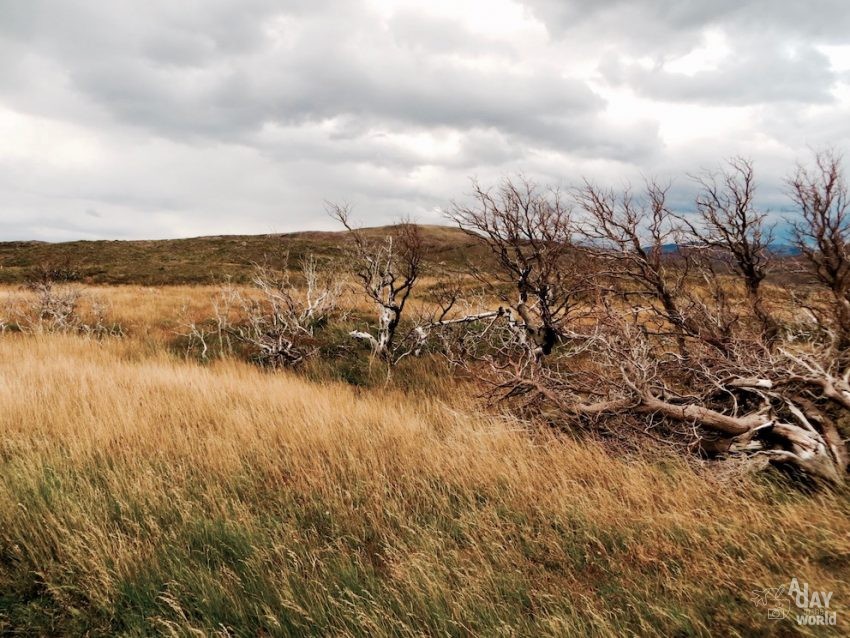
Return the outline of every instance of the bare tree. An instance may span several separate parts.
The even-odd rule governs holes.
[[[720,172],[706,172],[693,178],[701,188],[695,203],[700,219],[695,223],[681,215],[696,242],[711,249],[719,250],[731,258],[731,266],[742,280],[753,311],[761,326],[762,333],[768,343],[776,342],[779,330],[779,325],[766,306],[761,286],[770,269],[773,228],[768,224],[766,212],[756,209],[754,201],[755,193],[755,183],[753,163],[746,159],[738,157],[730,159],[726,168]]]
[[[809,265],[817,281],[829,290],[833,299],[834,313],[834,323],[831,329],[835,336],[834,342],[835,350],[842,358],[846,358],[850,349],[850,252],[847,247],[850,236],[850,223],[848,189],[841,163],[841,157],[831,151],[817,153],[813,167],[798,166],[796,173],[788,181],[790,193],[801,214],[801,218],[793,222],[796,244]]]
[[[487,321],[492,322],[507,315],[505,309],[501,307],[495,310],[488,309],[486,294],[471,294],[464,292],[461,275],[455,273],[450,280],[441,282],[428,293],[433,302],[430,307],[421,312],[414,319],[414,344],[404,353],[419,356],[429,344],[431,337],[436,336],[442,352],[453,364],[461,363],[462,357],[454,356],[457,346],[466,342],[469,332],[477,325]]]
[[[577,225],[558,199],[540,201],[537,187],[508,185],[495,195],[479,189],[477,207],[455,207],[451,217],[490,246],[504,278],[491,284],[494,291],[509,280],[519,293],[516,304],[532,306],[539,326],[546,326],[538,290],[554,282],[567,287],[560,298],[573,300],[560,309],[559,334],[569,333],[564,322],[582,304],[582,335],[570,332],[570,347],[545,351],[528,337],[540,334],[535,325],[509,306],[501,312],[518,318],[514,324],[497,314],[472,325],[453,346],[453,355],[466,358],[465,367],[492,386],[492,396],[551,423],[571,428],[589,427],[621,442],[631,433],[704,454],[763,460],[830,485],[844,482],[849,456],[840,425],[850,416],[850,373],[815,343],[777,333],[772,350],[737,321],[728,287],[704,249],[683,246],[681,221],[666,206],[666,188],[650,182],[644,197],[602,190],[587,183],[574,196],[587,216],[579,222],[585,241],[578,247],[571,241]],[[765,265],[757,254],[766,235],[743,230],[751,255],[737,264],[760,283]],[[563,256],[578,249],[594,259],[594,278],[577,277]],[[535,343],[534,357],[517,344],[517,327],[523,327],[527,343]],[[707,226],[699,226],[702,246],[716,247]],[[600,296],[575,295],[593,283]],[[671,335],[680,346],[678,352],[667,347]],[[719,224],[721,212],[715,201],[712,213]],[[724,201],[718,186],[717,201]],[[628,303],[637,296],[642,303]]]
[[[78,307],[82,294],[79,288],[72,286],[61,286],[52,281],[48,280],[30,284],[29,288],[35,293],[35,300],[32,307],[34,311],[35,319],[40,328],[51,332],[60,331],[76,330],[80,321],[78,311]]]
[[[615,288],[611,290],[626,298],[635,296],[649,303],[644,309],[659,318],[663,324],[655,331],[660,335],[673,335],[681,355],[688,356],[687,340],[691,338],[707,344],[724,354],[729,349],[729,329],[720,320],[719,313],[709,313],[709,308],[702,299],[684,294],[693,267],[699,264],[682,244],[683,233],[678,219],[669,209],[666,202],[668,186],[652,181],[647,181],[645,195],[636,198],[628,188],[619,194],[612,190],[600,188],[586,181],[583,187],[575,190],[574,197],[587,215],[580,226],[586,241],[582,248],[606,266],[598,273],[599,281],[608,280],[614,283]],[[700,268],[698,274],[710,281],[715,277],[711,268]]]
[[[496,189],[484,189],[478,182],[473,183],[473,205],[454,203],[446,215],[466,232],[485,243],[496,260],[497,272],[490,272],[477,268],[472,272],[506,304],[501,311],[533,360],[538,361],[551,353],[558,340],[564,336],[568,322],[576,317],[591,288],[589,280],[580,266],[573,240],[575,229],[571,210],[557,190],[543,190],[529,180],[521,178],[515,180],[505,179]],[[513,296],[506,293],[505,288],[513,289]]]
[[[352,337],[368,342],[374,354],[391,366],[409,353],[409,349],[397,352],[399,329],[409,297],[421,275],[423,251],[421,237],[418,226],[408,221],[401,222],[381,241],[370,241],[362,231],[351,224],[350,206],[329,204],[329,213],[345,227],[352,239],[354,272],[365,295],[374,303],[378,310],[377,336],[365,331],[354,330],[350,333]]]
[[[737,365],[715,366],[709,361],[690,362],[699,368],[689,375],[663,370],[652,350],[651,344],[641,344],[640,333],[633,333],[623,342],[628,346],[618,348],[606,342],[601,356],[615,357],[619,363],[620,378],[615,381],[618,393],[631,402],[629,409],[635,414],[658,417],[690,427],[695,443],[710,439],[714,451],[721,449],[730,454],[762,455],[778,465],[789,465],[810,476],[833,483],[843,483],[847,468],[847,450],[832,419],[828,417],[825,408],[806,397],[807,386],[824,382],[824,372],[810,365],[805,375],[794,372],[802,361],[785,352],[777,356],[753,357],[751,352],[735,352]],[[684,378],[699,380],[704,389],[681,383]],[[597,410],[611,410],[603,403],[595,405]],[[735,346],[749,349],[746,343]]]
[[[736,350],[718,366],[717,360],[692,357],[687,360],[664,353],[641,326],[635,316],[617,312],[605,315],[595,336],[586,342],[584,363],[578,371],[550,364],[542,374],[517,376],[506,365],[498,369],[510,391],[500,399],[521,400],[524,411],[535,406],[535,412],[556,423],[571,427],[594,426],[620,442],[631,435],[646,437],[683,449],[730,457],[759,458],[831,485],[844,482],[848,464],[848,451],[832,413],[849,415],[850,389],[845,378],[836,378],[819,366],[809,354],[805,358],[787,351],[770,354],[764,349],[754,351],[747,343],[735,343]]]
[[[75,282],[79,277],[75,271],[66,266],[58,266],[47,263],[41,265],[30,273],[24,287],[31,295],[29,302],[25,308],[10,306],[8,316],[4,323],[13,322],[20,330],[32,332],[72,332],[96,337],[119,336],[123,334],[122,326],[108,322],[106,305],[93,297],[84,294],[84,290]]]

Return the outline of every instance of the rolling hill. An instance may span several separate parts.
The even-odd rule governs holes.
[[[78,241],[59,243],[35,242],[0,242],[0,283],[11,284],[22,283],[36,269],[44,264],[72,272],[83,282],[96,284],[132,284],[151,285],[215,283],[225,279],[244,280],[255,263],[281,264],[287,252],[293,262],[310,253],[322,259],[342,259],[346,254],[347,237],[345,232],[323,232],[311,231],[286,234],[212,236],[183,239],[125,241],[120,240]],[[480,244],[459,229],[441,226],[420,226],[428,265],[462,265],[466,259],[484,258],[487,252]],[[362,230],[366,236],[379,240],[391,232],[393,227],[377,227]]]

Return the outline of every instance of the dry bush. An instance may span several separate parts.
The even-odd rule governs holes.
[[[300,271],[300,280],[297,284],[288,268],[288,255],[281,269],[275,269],[265,266],[256,266],[250,290],[229,285],[217,295],[213,302],[214,322],[190,322],[186,324],[189,350],[196,350],[202,359],[209,358],[211,342],[215,344],[219,355],[232,354],[237,350],[247,350],[249,356],[266,367],[296,367],[315,355],[318,349],[315,338],[317,331],[325,327],[330,320],[341,315],[339,304],[344,284],[331,272],[322,270],[311,254],[302,260]]]
[[[73,272],[47,266],[43,266],[34,272],[27,283],[18,294],[7,296],[0,323],[4,332],[10,330],[33,333],[77,333],[99,338],[107,336],[120,336],[124,333],[121,325],[110,320],[110,307],[100,299],[86,293],[84,289],[74,282]]]

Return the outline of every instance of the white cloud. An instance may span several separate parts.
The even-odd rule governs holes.
[[[8,0],[0,10],[0,238],[151,237],[280,231],[332,226],[322,209],[326,198],[353,202],[364,222],[385,223],[406,213],[432,223],[449,199],[464,195],[471,175],[487,181],[518,170],[545,181],[567,183],[582,174],[618,182],[650,174],[677,176],[740,152],[754,158],[765,185],[760,191],[768,204],[779,206],[781,173],[811,145],[845,146],[850,135],[850,17],[839,0],[798,3],[758,0],[706,2],[602,0],[437,0],[425,4],[411,0],[231,0],[130,2]]]

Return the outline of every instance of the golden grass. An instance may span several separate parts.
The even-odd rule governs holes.
[[[79,313],[84,322],[90,320],[92,305],[96,304],[104,307],[109,321],[119,326],[133,337],[163,344],[174,339],[176,335],[186,333],[188,323],[201,323],[215,317],[214,305],[225,289],[223,285],[198,285],[142,286],[138,285],[102,286],[67,284],[59,288],[75,288],[81,292]],[[27,306],[33,303],[35,294],[20,286],[0,286],[0,320],[10,318],[15,312],[26,313]],[[341,305],[348,310],[370,318],[376,315],[375,307],[355,286],[355,282],[350,282],[340,300]],[[412,315],[433,310],[426,301],[412,298],[407,311]],[[439,280],[431,277],[423,277],[419,285],[422,290],[437,284]],[[237,285],[238,289],[247,296],[257,295],[256,289],[249,286]]]
[[[339,384],[316,384],[286,373],[270,374],[232,360],[199,367],[135,339],[97,341],[62,335],[4,335],[0,343],[0,632],[21,634],[228,635],[703,635],[846,634],[850,625],[850,502],[845,494],[789,494],[764,480],[718,480],[681,462],[615,458],[598,446],[531,432],[512,420],[483,416],[460,398],[452,406],[387,390],[364,392]],[[793,577],[832,592],[838,627],[808,629],[767,620],[766,610],[751,602],[752,590],[785,584]],[[183,293],[198,300],[204,291],[176,289],[154,293],[123,287],[108,294],[136,301],[122,320],[135,325],[157,308],[169,313]]]

